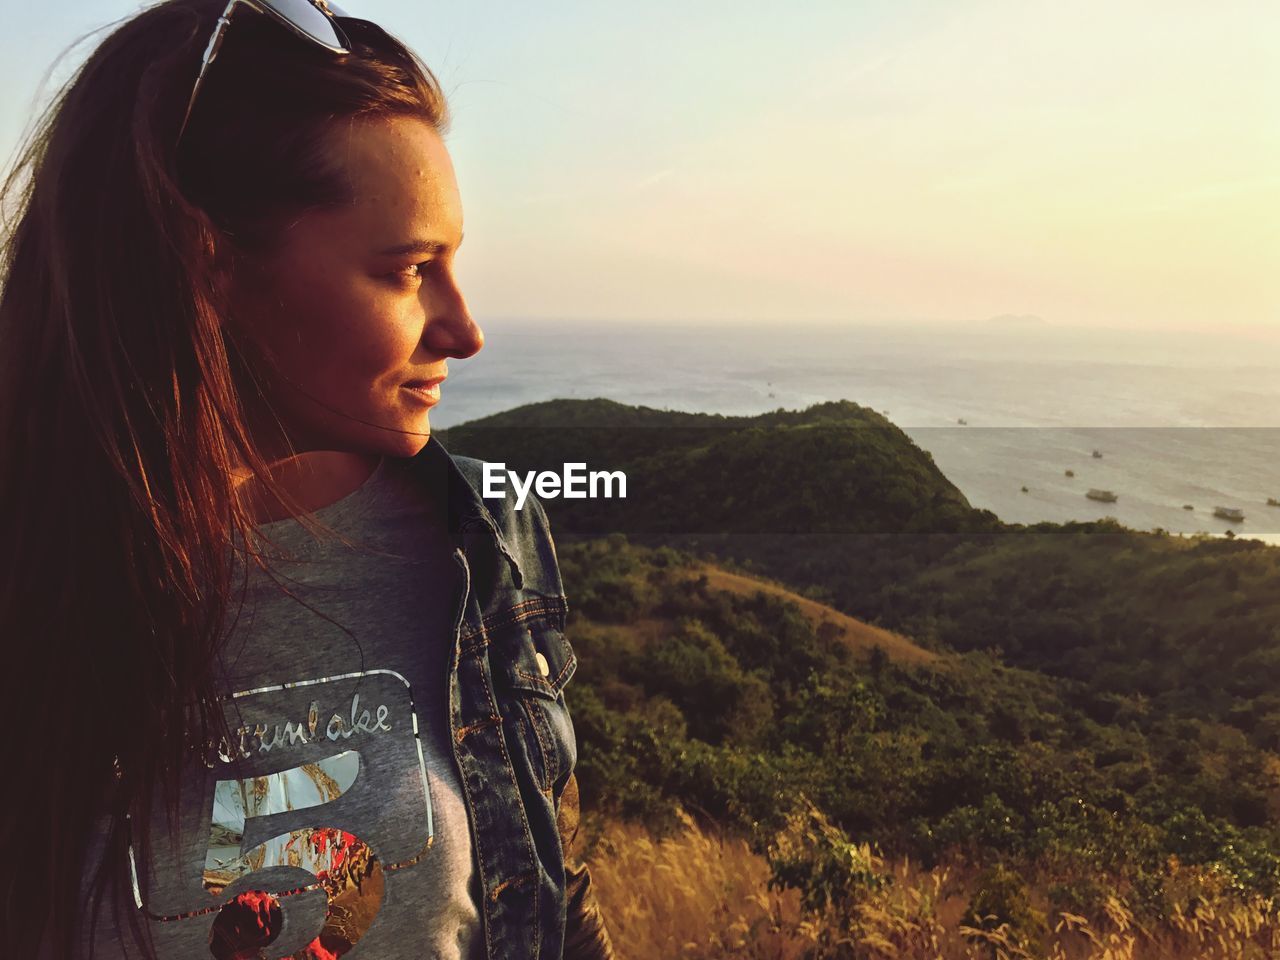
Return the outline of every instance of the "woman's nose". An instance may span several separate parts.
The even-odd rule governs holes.
[[[471,316],[462,294],[451,274],[434,303],[435,311],[429,315],[423,338],[425,344],[441,355],[465,359],[477,353],[484,346],[484,333]]]
[[[449,344],[447,355],[461,359],[465,359],[477,353],[484,346],[484,333],[471,317],[467,308],[463,304],[460,309],[446,318],[442,318],[442,335],[447,336]]]

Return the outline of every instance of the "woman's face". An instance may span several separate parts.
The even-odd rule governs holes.
[[[483,334],[471,318],[454,279],[453,259],[463,235],[462,208],[451,161],[438,132],[422,119],[399,117],[359,121],[330,144],[349,172],[355,199],[350,207],[308,212],[285,230],[280,248],[250,264],[248,276],[236,276],[232,287],[233,324],[275,359],[263,385],[272,411],[249,410],[251,424],[268,459],[286,454],[276,427],[267,427],[273,413],[282,420],[294,451],[335,450],[411,457],[425,445],[430,433],[429,412],[440,390],[414,391],[407,384],[445,377],[448,357],[468,358],[483,347]]]

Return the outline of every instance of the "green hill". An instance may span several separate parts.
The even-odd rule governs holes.
[[[1280,590],[1280,551],[1254,541],[1186,538],[1129,530],[1114,522],[1016,525],[971,507],[926,454],[880,414],[846,401],[746,418],[689,414],[595,401],[558,401],[521,408],[454,428],[441,437],[452,452],[505,462],[511,470],[559,470],[564,461],[628,473],[626,501],[542,499],[555,530],[571,607],[570,631],[583,666],[569,698],[581,731],[584,799],[629,815],[658,818],[672,799],[750,832],[778,827],[800,794],[814,801],[852,838],[930,862],[955,849],[976,861],[1007,862],[1042,877],[1061,905],[1083,909],[1109,890],[1122,890],[1158,918],[1169,861],[1199,866],[1233,890],[1280,894]],[[859,630],[881,630],[926,656],[855,655]],[[757,590],[751,576],[773,581]]]
[[[926,454],[881,414],[847,401],[820,404],[803,411],[780,410],[749,418],[658,410],[598,400],[553,400],[529,405],[437,432],[450,451],[503,463],[516,472],[552,470],[559,474],[565,462],[583,462],[588,470],[621,470],[628,479],[625,499],[558,499],[544,502],[559,532],[704,535],[790,533],[952,532],[988,529],[997,521],[988,511],[976,511]]]
[[[633,542],[686,549],[747,573],[759,573],[860,620],[910,636],[923,648],[940,651],[992,650],[1009,664],[1083,682],[1097,693],[1096,716],[1125,715],[1124,698],[1142,695],[1170,714],[1232,724],[1264,749],[1280,750],[1280,574],[1280,551],[1255,541],[1182,538],[1130,530],[1110,520],[1082,523],[1004,524],[988,511],[973,510],[923,451],[879,413],[847,401],[745,418],[654,410],[602,400],[559,400],[526,406],[454,428],[442,437],[452,451],[506,462],[512,470],[555,469],[572,460],[628,473],[628,500],[543,500],[560,542],[579,534],[625,533]]]

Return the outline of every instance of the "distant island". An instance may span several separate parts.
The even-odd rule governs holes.
[[[989,318],[987,322],[991,324],[1015,326],[1046,325],[1046,321],[1041,316],[1032,314],[1000,314]]]

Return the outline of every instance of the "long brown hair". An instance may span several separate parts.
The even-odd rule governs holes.
[[[0,626],[7,656],[7,716],[18,719],[2,762],[8,794],[0,827],[0,920],[6,956],[75,957],[82,879],[98,822],[109,822],[105,856],[92,879],[92,917],[107,890],[141,946],[150,939],[122,884],[130,818],[140,869],[146,869],[154,787],[172,812],[178,810],[180,778],[193,750],[228,735],[216,669],[233,592],[233,533],[250,543],[252,520],[235,495],[233,469],[249,467],[284,503],[251,439],[247,411],[258,409],[254,352],[231,334],[223,279],[239,258],[270,250],[281,227],[305,209],[349,202],[347,179],[322,144],[333,128],[363,118],[409,113],[447,130],[449,112],[437,80],[413,53],[372,23],[343,19],[353,50],[342,58],[305,43],[251,9],[238,10],[199,96],[179,150],[174,143],[207,39],[226,0],[167,0],[116,26],[38,120],[0,191],[0,210],[13,210],[0,245]]]

